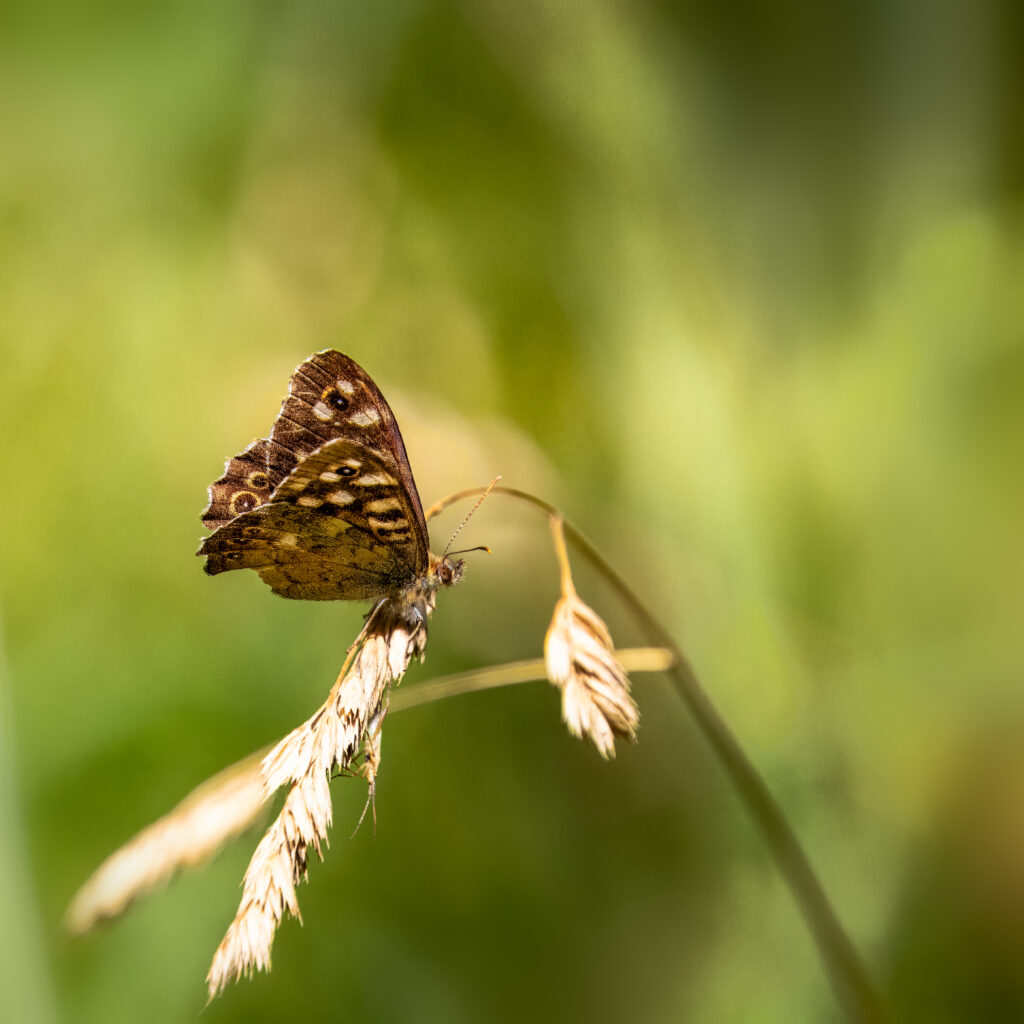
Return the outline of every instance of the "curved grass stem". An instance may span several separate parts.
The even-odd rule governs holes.
[[[629,607],[651,640],[672,654],[671,664],[665,669],[676,690],[719,759],[764,838],[807,923],[837,997],[850,1020],[872,1024],[886,1019],[882,1002],[855,947],[844,930],[795,833],[766,784],[711,701],[690,664],[666,628],[655,617],[633,590],[594,546],[555,506],[526,492],[499,486],[492,491],[532,504],[551,517],[561,519],[565,534],[579,551],[612,586]],[[428,509],[428,519],[457,501],[480,495],[481,487],[453,493]]]

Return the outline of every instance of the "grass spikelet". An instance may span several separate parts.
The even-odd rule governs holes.
[[[166,815],[147,827],[107,858],[77,892],[66,912],[64,926],[72,934],[83,934],[101,921],[117,916],[136,900],[167,881],[181,869],[196,867],[204,863],[230,840],[240,834],[257,819],[265,799],[265,788],[260,774],[258,753],[227,768],[198,787]]]
[[[545,640],[545,664],[549,680],[561,689],[563,718],[572,736],[589,738],[606,760],[615,756],[615,737],[635,740],[639,721],[638,707],[630,694],[629,678],[614,652],[611,636],[604,622],[590,606],[580,599],[573,584],[560,516],[552,516],[550,522],[561,569],[561,592]]]
[[[426,594],[420,607],[422,615],[411,624],[408,608],[390,600],[381,601],[370,616],[326,701],[307,721],[287,735],[263,758],[260,768],[264,798],[285,785],[291,786],[281,811],[255,851],[244,877],[242,897],[237,912],[214,956],[207,978],[209,999],[219,994],[230,981],[269,968],[273,938],[286,912],[299,919],[300,914],[294,886],[306,876],[310,847],[320,856],[332,819],[329,779],[335,771],[347,769],[363,743],[371,720],[377,722],[371,741],[379,759],[380,728],[378,719],[390,684],[401,678],[413,656],[423,653],[426,640],[425,619],[433,607],[433,594]]]

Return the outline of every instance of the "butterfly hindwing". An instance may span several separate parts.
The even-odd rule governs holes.
[[[267,470],[267,453],[269,442],[264,439],[254,441],[241,453],[227,462],[224,474],[209,487],[209,505],[202,515],[203,524],[212,530],[221,527],[238,515],[268,501],[272,492],[272,485]]]

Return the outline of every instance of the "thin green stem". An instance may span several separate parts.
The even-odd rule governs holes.
[[[528,493],[511,488],[495,487],[494,491],[526,502],[560,520],[567,536],[590,563],[609,581],[632,611],[651,640],[672,653],[673,662],[666,670],[675,688],[731,778],[741,798],[762,833],[804,917],[820,953],[837,998],[850,1020],[874,1024],[887,1018],[881,1000],[850,938],[846,934],[796,835],[771,792],[702,687],[695,672],[667,629],[658,621],[632,589],[586,537],[566,520],[556,507]],[[480,494],[478,487],[452,495],[430,507],[428,519],[455,502]]]
[[[450,675],[409,686],[398,688],[392,692],[389,714],[454,696],[512,685],[546,680],[546,671],[544,659],[529,659]],[[664,672],[670,667],[674,654],[662,648],[615,649],[615,656],[627,672]]]

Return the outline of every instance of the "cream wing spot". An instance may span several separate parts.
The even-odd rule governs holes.
[[[379,514],[394,511],[402,512],[402,505],[400,501],[397,497],[389,497],[368,502],[365,506],[366,513]]]
[[[355,391],[355,386],[351,381],[340,379],[336,381],[336,386],[339,391],[346,395],[351,396]]]
[[[326,500],[331,503],[340,507],[350,505],[355,499],[354,495],[342,489],[331,492],[326,496]]]
[[[298,536],[294,533],[284,533],[279,536],[275,542],[277,546],[287,548],[294,548],[298,546]]]
[[[390,474],[383,472],[365,474],[352,481],[355,485],[363,487],[380,486],[394,486],[398,483]]]
[[[327,422],[334,418],[334,411],[324,402],[320,400],[312,408],[313,413],[320,421]]]
[[[340,481],[341,477],[338,473],[331,471],[323,471],[319,476],[320,480],[326,483],[336,483]]]
[[[314,495],[302,495],[297,499],[296,504],[302,507],[309,508],[319,508],[323,503],[323,499]]]
[[[391,534],[401,531],[407,531],[408,527],[408,520],[404,518],[392,520],[386,520],[375,517],[371,515],[367,517],[367,521],[374,530]]]
[[[380,422],[380,414],[374,407],[370,408],[359,412],[349,417],[348,422],[354,425],[362,427],[367,427]]]

